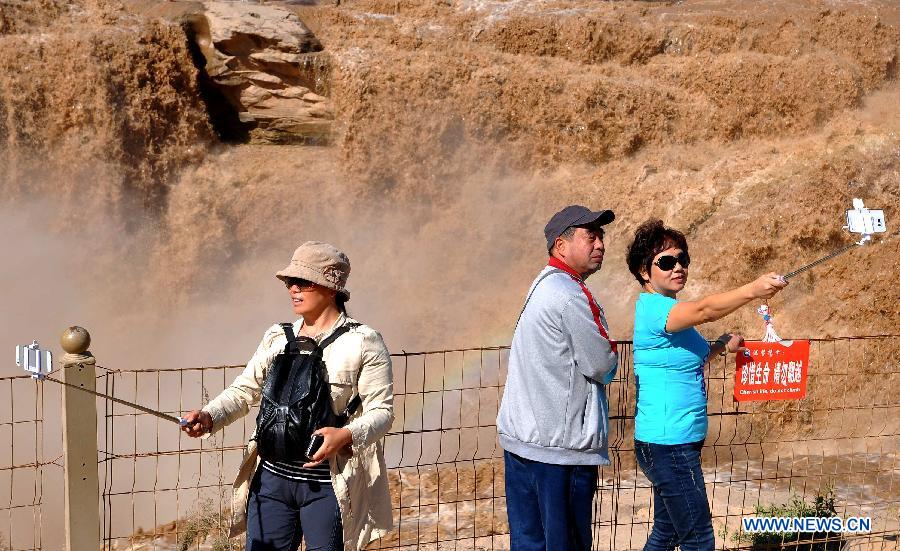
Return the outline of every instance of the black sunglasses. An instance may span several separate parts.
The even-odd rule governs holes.
[[[652,263],[664,271],[669,271],[674,269],[676,263],[680,264],[683,268],[687,268],[690,264],[690,257],[687,253],[683,252],[676,256],[670,255],[665,255],[661,256]]]
[[[312,289],[316,285],[308,280],[293,277],[289,277],[284,279],[284,283],[288,289],[296,285],[301,291]]]

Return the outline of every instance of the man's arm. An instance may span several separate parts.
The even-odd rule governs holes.
[[[571,345],[577,369],[585,376],[602,384],[610,384],[615,374],[618,363],[618,354],[613,352],[609,340],[603,336],[587,301],[587,297],[582,295],[574,295],[564,307],[562,313],[563,330],[567,333]]]

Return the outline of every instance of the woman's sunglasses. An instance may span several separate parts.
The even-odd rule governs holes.
[[[653,263],[663,271],[669,271],[674,269],[676,263],[680,264],[683,268],[688,268],[690,262],[690,258],[688,254],[683,252],[676,256],[670,255],[663,255],[656,259]]]
[[[299,278],[289,277],[284,280],[285,285],[289,289],[295,285],[302,291],[309,290],[314,288],[315,284],[307,280]]]

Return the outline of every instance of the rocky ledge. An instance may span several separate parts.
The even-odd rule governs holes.
[[[243,130],[253,143],[307,143],[327,140],[334,116],[331,102],[325,96],[327,83],[323,77],[327,73],[328,61],[320,42],[296,14],[276,6],[245,3],[212,1],[191,4],[191,8],[181,15],[203,59],[209,87],[222,96],[233,109]]]

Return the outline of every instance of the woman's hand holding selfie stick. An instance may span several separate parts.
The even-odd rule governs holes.
[[[196,438],[200,437],[212,431],[213,423],[211,416],[207,412],[200,410],[192,410],[182,417],[184,423],[180,429],[191,437]]]

